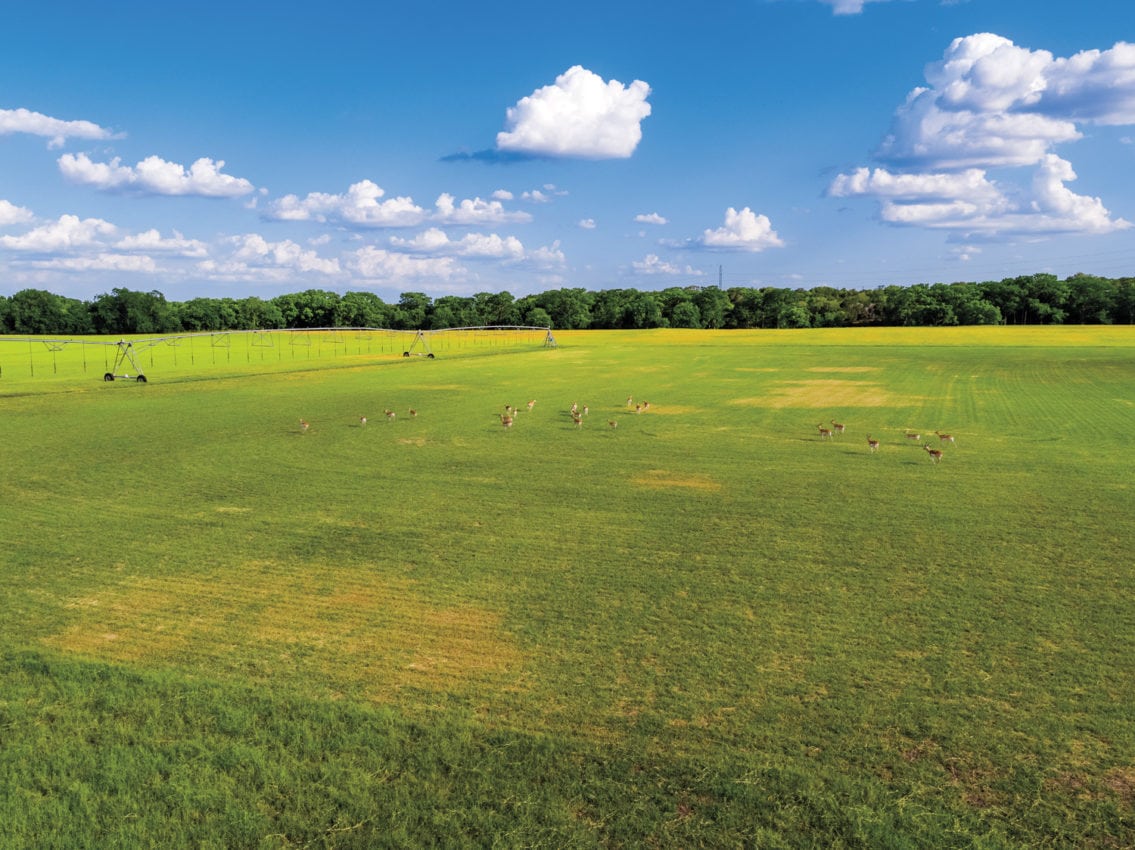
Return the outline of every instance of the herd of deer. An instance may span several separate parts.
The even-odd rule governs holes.
[[[940,463],[944,454],[940,448],[933,448],[927,443],[922,443],[922,433],[909,431],[904,432],[905,438],[916,443],[920,443],[933,463]],[[821,422],[817,426],[821,440],[832,440],[835,434],[843,434],[846,428],[845,424],[831,420],[830,428]],[[955,436],[935,430],[935,434],[939,439],[939,444],[943,445],[947,443],[956,444]],[[867,439],[868,448],[871,453],[878,452],[880,441],[868,434]]]

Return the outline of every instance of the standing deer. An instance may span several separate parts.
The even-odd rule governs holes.
[[[360,427],[365,427],[368,421],[366,415],[360,415],[359,419]]]
[[[530,413],[533,409],[536,402],[535,400],[530,400],[527,404],[527,408]]]
[[[388,409],[384,411],[388,422],[391,422],[395,420],[396,416],[395,412]]]
[[[608,424],[610,428],[614,429],[618,427],[618,422],[615,420],[608,420]]]
[[[921,433],[912,433],[908,431],[903,435],[908,439],[917,442],[921,441]]]
[[[954,436],[936,431],[935,430],[935,434],[939,437],[940,443],[948,442],[952,444],[956,444]]]
[[[932,449],[928,444],[924,444],[924,448],[928,453],[931,461],[939,464],[943,456],[943,451],[939,449]]]
[[[507,428],[511,428],[513,424],[513,416],[506,414],[500,414],[500,420],[503,427]]]
[[[832,431],[821,423],[817,425],[819,431],[819,435],[821,440],[826,439],[832,439]]]
[[[301,418],[299,420],[299,425],[302,432],[306,433],[309,430],[310,424],[305,420]]]
[[[874,453],[878,451],[879,445],[879,440],[871,437],[870,435],[867,435],[867,442],[869,447],[869,451]]]
[[[831,420],[832,428],[835,433],[843,434],[845,430],[845,424],[838,423],[834,420]]]

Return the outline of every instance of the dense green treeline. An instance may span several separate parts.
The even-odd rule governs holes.
[[[811,328],[857,326],[929,326],[1019,324],[1129,324],[1135,321],[1135,278],[1110,279],[1080,273],[1062,280],[1052,274],[1037,274],[994,281],[922,284],[859,290],[822,286],[809,289],[677,287],[656,291],[612,289],[593,292],[580,288],[563,288],[517,298],[506,292],[432,298],[420,292],[406,292],[392,305],[370,292],[339,293],[315,289],[270,298],[200,298],[171,303],[159,291],[141,292],[118,287],[87,302],[30,288],[0,299],[0,332],[24,334],[134,334],[319,327],[376,327],[411,330],[492,325],[531,325],[558,329],[717,328]]]

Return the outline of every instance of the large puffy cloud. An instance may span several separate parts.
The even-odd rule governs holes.
[[[1135,123],[1135,46],[1121,41],[1107,51],[1084,51],[1069,58],[1055,58],[1047,51],[1025,49],[993,33],[979,33],[954,39],[940,60],[926,67],[928,87],[915,88],[896,113],[892,129],[877,153],[881,161],[917,167],[946,168],[1030,165],[1040,162],[1055,145],[1081,138],[1077,123],[1094,123],[1116,125]]]
[[[554,84],[538,89],[507,110],[507,130],[497,134],[496,144],[499,151],[540,156],[603,159],[630,157],[642,138],[641,121],[651,114],[651,107],[647,100],[651,89],[644,81],[636,80],[627,86],[616,80],[606,82],[595,73],[577,65],[557,77]]]
[[[739,211],[731,207],[726,210],[724,225],[714,230],[705,230],[702,237],[694,242],[698,246],[715,250],[759,252],[771,247],[783,246],[783,242],[774,230],[768,217],[762,214],[756,214],[748,206]]]
[[[827,191],[833,197],[871,196],[880,202],[880,218],[888,223],[939,228],[990,237],[995,235],[1110,232],[1128,227],[1129,222],[1112,217],[1099,198],[1075,194],[1064,184],[1076,178],[1070,162],[1053,153],[1053,148],[1082,138],[1081,124],[1135,124],[1135,46],[1120,42],[1108,51],[1084,51],[1069,58],[1057,58],[1047,51],[1025,49],[993,33],[979,33],[952,40],[941,60],[926,66],[927,86],[914,89],[895,113],[894,123],[875,155],[887,168],[861,169],[835,177]],[[1026,182],[1011,183],[1012,175],[1026,168],[1031,170]],[[988,169],[1000,169],[1003,177],[996,183],[988,177]]]
[[[246,195],[255,190],[248,180],[222,173],[225,162],[200,157],[187,169],[182,165],[151,156],[131,167],[122,165],[120,158],[115,157],[109,162],[94,162],[85,154],[63,154],[58,161],[61,172],[71,181],[109,191],[136,191],[159,195],[192,195],[212,197],[234,197]]]
[[[50,147],[59,147],[69,138],[79,138],[96,140],[114,138],[114,133],[92,122],[81,120],[62,120],[22,108],[12,110],[0,109],[0,135],[19,133],[36,135],[48,138]]]

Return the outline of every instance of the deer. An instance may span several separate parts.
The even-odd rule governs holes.
[[[367,417],[364,415],[360,415],[359,419],[360,427],[365,427],[367,424]]]
[[[834,420],[831,420],[832,428],[835,433],[843,434],[845,430],[845,424],[838,423]]]
[[[413,418],[417,416],[417,410],[411,407],[408,411],[409,415]]]
[[[503,427],[507,429],[512,427],[514,421],[512,416],[507,414],[500,414],[500,420]]]
[[[826,439],[832,439],[832,431],[821,423],[817,425],[819,431],[819,435],[821,440]]]
[[[618,424],[619,423],[615,420],[608,420],[607,424],[608,424],[611,429],[613,429],[617,428]]]
[[[948,442],[952,444],[956,444],[954,436],[950,434],[944,434],[935,430],[935,434],[939,437],[940,443]]]
[[[928,444],[924,444],[924,448],[929,455],[931,461],[939,464],[943,456],[943,451],[939,449],[932,449]]]
[[[577,412],[573,412],[572,417],[573,421],[577,427],[581,428],[583,423],[583,417]]]
[[[535,400],[531,400],[527,402],[527,408],[530,413],[533,409],[536,402]]]
[[[583,416],[587,416],[589,412],[589,408],[588,405],[584,405],[582,409],[582,414]]]
[[[641,404],[636,404],[635,407],[635,411],[636,415],[641,413],[643,408]]]
[[[573,402],[571,406],[570,411],[573,417],[577,415],[579,409],[577,403]]]
[[[299,420],[299,424],[301,432],[305,433],[309,430],[310,424],[305,420],[301,418]]]
[[[642,403],[642,407],[643,411],[645,411],[650,409],[650,404],[647,400]]]
[[[633,404],[633,398],[632,396],[628,396],[626,400],[626,405],[629,409]]]
[[[915,442],[920,442],[922,438],[920,433],[912,433],[908,431],[904,435],[906,438]]]
[[[395,420],[396,416],[395,412],[388,409],[384,411],[388,422],[391,422]]]
[[[879,446],[879,440],[873,438],[869,435],[867,435],[867,440],[869,451],[873,453],[878,451]]]

